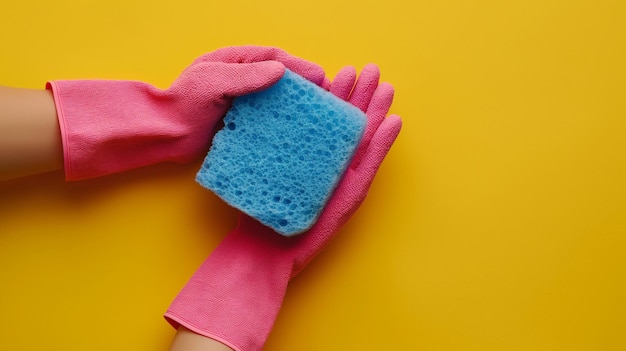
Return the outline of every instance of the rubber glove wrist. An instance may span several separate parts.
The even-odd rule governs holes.
[[[236,230],[231,231],[209,257],[203,263],[170,306],[165,314],[166,319],[175,329],[181,325],[194,332],[216,340],[238,351],[249,350],[260,350],[268,337],[283,301],[292,271],[292,264],[289,257],[281,253],[280,248],[273,239],[278,235],[270,230],[252,233],[246,232],[239,224]]]
[[[118,172],[165,161],[185,163],[196,159],[206,153],[215,129],[230,106],[233,97],[257,91],[269,87],[281,78],[286,66],[319,84],[324,83],[324,72],[319,66],[291,55],[277,48],[248,46],[224,48],[202,56],[194,61],[167,90],[161,90],[142,82],[96,80],[52,81],[46,86],[53,91],[63,144],[66,179],[71,180],[85,179]]]

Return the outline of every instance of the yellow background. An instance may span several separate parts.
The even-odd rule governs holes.
[[[626,119],[626,15],[625,2],[589,0],[361,1],[95,1],[7,1],[0,5],[0,85],[41,88],[47,80],[75,78],[133,79],[167,87],[196,56],[219,47],[244,44],[274,45],[321,64],[331,77],[344,65],[380,64],[383,80],[393,83],[397,92],[392,112],[403,116],[404,130],[381,169],[365,204],[331,245],[292,284],[266,350],[626,350],[626,257]],[[0,184],[0,350],[167,350],[174,332],[160,316],[191,274],[233,225],[237,214],[192,181],[200,162],[189,165],[161,165],[88,181],[65,183],[60,172]]]

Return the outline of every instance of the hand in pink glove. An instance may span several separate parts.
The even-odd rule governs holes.
[[[62,137],[66,180],[77,180],[99,176],[165,161],[188,162],[202,157],[207,151],[216,128],[230,106],[232,98],[266,88],[277,82],[283,75],[286,67],[319,85],[325,82],[324,71],[317,65],[291,55],[280,49],[268,47],[245,46],[223,48],[200,57],[193,62],[167,90],[161,90],[142,82],[93,80],[53,81],[47,84],[53,93]]]
[[[356,71],[349,66],[340,72],[330,87],[330,91],[365,111],[368,117],[368,125],[362,141],[349,168],[316,223],[309,231],[294,237],[281,236],[246,215],[241,214],[236,228],[232,231],[206,260],[173,302],[164,317],[175,327],[183,326],[197,333],[219,341],[238,351],[256,351],[262,348],[278,314],[290,279],[296,275],[326,246],[342,225],[346,223],[363,201],[378,169],[401,129],[401,119],[394,115],[385,118],[393,99],[393,89],[391,85],[383,83],[379,85],[379,69],[373,65],[367,65],[355,85]]]

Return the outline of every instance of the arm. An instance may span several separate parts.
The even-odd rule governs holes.
[[[61,138],[52,93],[48,90],[23,89],[4,87],[0,86],[0,181],[55,170],[60,170],[63,166],[63,158]],[[171,346],[170,351],[232,351],[227,346],[212,339],[194,333],[180,326]]]
[[[0,87],[0,181],[40,173],[59,170],[63,167],[63,157],[61,137],[53,98],[51,92],[46,90],[24,89]]]
[[[173,341],[169,350],[172,351],[234,351],[229,347],[213,339],[197,334],[182,326],[180,326],[177,331]]]
[[[320,66],[291,55],[279,48],[253,46],[223,48],[201,56],[182,72],[178,79],[165,91],[143,82],[102,80],[62,80],[48,82],[48,90],[19,89],[0,87],[0,181],[21,176],[60,169],[64,169],[66,180],[78,180],[96,177],[162,162],[186,163],[199,158],[206,153],[214,131],[229,107],[232,98],[269,87],[281,78],[286,67],[319,85],[326,83],[324,71]]]

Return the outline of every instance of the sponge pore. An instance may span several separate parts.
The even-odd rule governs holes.
[[[362,111],[287,69],[283,78],[270,88],[263,91],[235,98],[224,119],[224,127],[216,133],[211,147],[196,177],[197,182],[215,193],[230,205],[244,212],[284,236],[292,236],[306,231],[314,224],[348,166],[365,130],[368,118]]]

